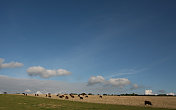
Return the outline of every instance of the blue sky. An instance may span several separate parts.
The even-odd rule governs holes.
[[[155,91],[162,90],[169,92],[176,92],[175,84],[176,72],[175,68],[176,64],[176,42],[175,44],[176,36],[176,17],[175,13],[176,9],[174,0],[166,1],[168,0],[137,0],[133,1],[127,0],[123,1],[107,0],[68,0],[60,1],[54,0],[50,1],[46,0],[20,0],[12,1],[0,0],[0,58],[5,59],[4,63],[15,61],[22,63],[24,66],[17,68],[4,68],[0,69],[0,75],[16,78],[24,78],[31,79],[63,81],[73,83],[83,83],[88,82],[88,79],[93,76],[103,76],[104,80],[109,80],[109,78],[125,78],[134,84],[138,84],[143,90],[135,90],[142,94],[145,89],[151,89]],[[40,66],[44,68],[53,70],[60,69],[68,70],[71,74],[67,76],[61,76],[46,78],[31,76],[25,71],[32,66]]]

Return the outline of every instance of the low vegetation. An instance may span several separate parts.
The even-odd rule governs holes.
[[[71,101],[65,100],[51,99],[39,97],[28,96],[16,95],[12,95],[2,94],[4,95],[0,95],[0,110],[167,110],[169,109],[159,108],[144,107],[128,106],[119,105],[105,104],[89,103],[83,102]]]

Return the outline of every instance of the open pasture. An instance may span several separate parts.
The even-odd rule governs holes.
[[[0,110],[167,110],[169,109],[161,108],[156,108],[146,107],[128,106],[120,105],[106,104],[90,103],[86,103],[75,101],[60,100],[52,99],[37,97],[26,96],[18,95],[0,95]]]
[[[51,95],[51,98],[56,99],[65,100],[76,101],[85,102],[96,103],[109,104],[120,105],[124,105],[146,107],[144,104],[144,101],[147,100],[152,102],[152,106],[149,107],[160,108],[165,108],[176,109],[176,97],[168,96],[104,96],[101,98],[97,95],[88,95],[87,99],[85,96],[80,96],[84,98],[82,99],[76,95],[74,95],[74,98],[71,98],[70,95],[64,95],[64,97],[63,98],[59,98],[59,96],[53,95]],[[40,97],[47,97],[43,94],[41,95],[38,96]],[[34,96],[33,94],[29,94],[29,96]],[[68,99],[65,99],[66,96],[68,96]],[[147,106],[148,108],[148,105]]]

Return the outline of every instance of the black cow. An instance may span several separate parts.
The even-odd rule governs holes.
[[[73,97],[75,96],[71,95],[72,98],[75,98]]]
[[[147,105],[152,105],[151,101],[144,101],[144,104]]]
[[[88,98],[87,94],[85,97]]]
[[[101,94],[99,97],[102,98]]]
[[[83,97],[80,97],[80,99],[83,99]]]
[[[63,98],[63,96],[59,96],[59,98]]]

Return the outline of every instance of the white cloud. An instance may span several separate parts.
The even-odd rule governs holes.
[[[130,84],[131,83],[128,79],[124,78],[111,78],[108,80],[108,84],[113,86],[122,87],[123,87]]]
[[[5,60],[2,58],[0,58],[0,69],[5,68],[14,68],[23,66],[23,64],[18,62],[15,62],[3,63]]]
[[[23,92],[30,92],[32,91],[28,89]]]
[[[88,85],[92,85],[100,83],[104,83],[105,79],[101,76],[93,76],[91,77],[90,77],[88,81]]]
[[[57,76],[69,75],[72,73],[64,69],[52,70],[48,70],[43,67],[39,66],[32,66],[34,67],[29,67],[27,70],[28,75],[33,76],[39,76],[43,78],[47,78]]]
[[[110,78],[109,80],[105,80],[103,76],[94,76],[90,77],[88,81],[88,85],[102,84],[105,85],[119,87],[123,87],[129,85],[131,83],[128,79],[124,78]]]

